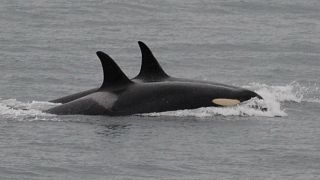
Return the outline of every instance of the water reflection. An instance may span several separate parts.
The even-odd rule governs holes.
[[[101,135],[115,137],[121,136],[123,134],[127,133],[128,130],[131,125],[129,124],[122,124],[121,122],[119,123],[103,124],[99,126],[99,129],[95,132],[99,135]]]

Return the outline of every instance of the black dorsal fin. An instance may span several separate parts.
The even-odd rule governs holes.
[[[164,71],[151,51],[148,47],[147,45],[140,41],[138,41],[138,45],[139,44],[142,56],[142,61],[140,73],[138,75],[135,79],[139,79],[151,81],[155,81],[169,77]]]
[[[99,51],[96,53],[100,60],[103,68],[104,78],[103,83],[100,88],[105,88],[118,86],[123,85],[131,84],[132,82],[132,81],[128,79],[128,78],[122,71],[119,67],[114,61],[113,59],[103,52]]]

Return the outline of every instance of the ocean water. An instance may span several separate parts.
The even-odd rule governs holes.
[[[0,6],[0,179],[76,179],[200,179],[320,179],[320,173],[320,0],[265,0],[209,0],[193,1],[187,0],[153,1],[61,0],[49,1],[39,0],[1,0]],[[99,86],[102,80],[102,68],[94,52],[103,51],[112,56],[129,77],[134,77],[139,72],[141,57],[138,45],[139,40],[149,45],[167,73],[175,77],[214,81],[244,87],[255,91],[264,97],[264,101],[252,101],[236,107],[224,108],[205,108],[119,117],[70,115],[60,116],[43,113],[42,110],[58,105],[47,102],[53,99]],[[249,107],[252,103],[269,108],[264,112]]]

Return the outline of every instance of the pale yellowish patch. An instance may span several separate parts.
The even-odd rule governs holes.
[[[240,101],[236,99],[231,99],[217,98],[218,99],[214,99],[211,101],[215,104],[222,106],[234,106],[240,103]]]

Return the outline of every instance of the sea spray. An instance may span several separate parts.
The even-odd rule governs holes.
[[[188,116],[197,117],[208,117],[217,115],[228,116],[262,116],[267,117],[288,116],[281,106],[286,102],[290,102],[299,103],[303,101],[314,103],[320,103],[319,92],[319,88],[317,85],[303,86],[297,82],[293,82],[286,85],[270,85],[258,83],[251,83],[242,87],[252,90],[262,96],[265,100],[262,100],[255,98],[236,106],[230,107],[210,107],[187,110],[167,111],[169,112],[139,114],[143,116],[171,116],[184,117]],[[42,111],[58,105],[54,103],[38,101],[24,102],[18,101],[15,99],[0,99],[0,115],[6,119],[7,118],[22,120],[28,119],[29,120],[45,120],[52,119],[55,115],[45,113]]]
[[[201,108],[189,110],[184,110],[172,111],[157,113],[151,113],[143,114],[143,116],[176,116],[183,117],[187,116],[200,117],[208,117],[217,115],[228,116],[259,116],[270,117],[287,116],[287,114],[281,107],[281,103],[288,102],[293,102],[300,103],[303,99],[304,95],[307,91],[308,88],[300,85],[298,82],[293,82],[283,86],[279,86],[269,85],[258,83],[251,83],[243,87],[254,91],[260,95],[265,99],[262,100],[255,98],[236,106],[230,107],[211,107]]]
[[[26,120],[47,120],[49,116],[50,117],[56,116],[54,115],[49,114],[42,112],[42,111],[51,107],[56,106],[56,104],[47,102],[33,101],[29,103],[22,102],[15,99],[8,99],[4,100],[0,99],[0,115],[6,119]]]

